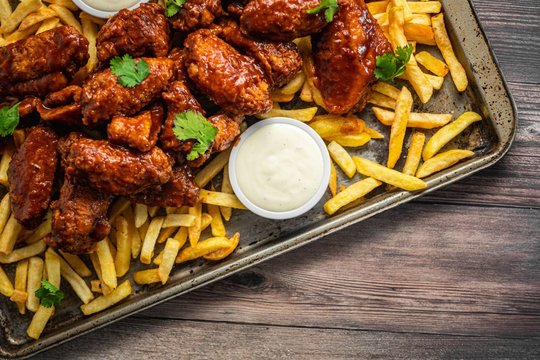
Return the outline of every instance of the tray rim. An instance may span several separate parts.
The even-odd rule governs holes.
[[[466,162],[458,168],[443,172],[443,176],[427,181],[429,187],[420,193],[412,193],[404,191],[397,192],[388,197],[388,204],[383,205],[376,201],[367,201],[360,209],[352,209],[320,226],[302,233],[291,236],[281,242],[275,240],[263,246],[255,252],[235,261],[225,261],[216,269],[212,269],[205,273],[197,275],[191,279],[160,291],[136,302],[120,307],[114,307],[108,311],[92,316],[81,321],[70,329],[58,332],[32,343],[23,345],[15,350],[7,348],[0,347],[0,357],[23,359],[33,356],[98,329],[167,301],[175,297],[222,279],[257,264],[296,249],[349,226],[393,208],[460,180],[497,163],[509,150],[515,138],[518,124],[518,114],[517,107],[508,86],[490,42],[483,28],[472,0],[450,0],[454,2],[463,2],[467,4],[477,27],[486,45],[491,59],[495,66],[496,74],[502,85],[501,93],[509,100],[512,125],[510,133],[504,140],[499,137],[497,146],[492,152]],[[447,0],[441,0],[444,10]],[[467,167],[467,171],[458,172]],[[485,90],[479,92],[484,96]],[[494,124],[495,129],[499,125]]]

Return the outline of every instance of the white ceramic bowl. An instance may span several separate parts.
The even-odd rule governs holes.
[[[235,194],[243,204],[251,211],[259,216],[271,219],[290,219],[302,215],[314,207],[320,200],[326,191],[328,185],[330,174],[330,159],[328,151],[324,142],[318,134],[309,126],[297,120],[283,117],[276,117],[262,120],[251,126],[240,136],[240,140],[234,145],[229,158],[229,175],[231,184]],[[263,127],[272,124],[285,124],[294,126],[302,130],[314,140],[318,147],[321,153],[323,161],[323,175],[319,186],[313,197],[301,206],[295,209],[281,212],[271,211],[262,208],[256,205],[246,197],[239,185],[237,176],[236,165],[236,160],[239,150],[246,139],[252,134]]]
[[[95,8],[91,6],[84,2],[84,0],[73,0],[74,3],[83,11],[87,13],[96,17],[107,19],[115,15],[119,10],[117,11],[103,11]],[[127,9],[131,10],[137,8],[142,3],[146,3],[150,0],[140,0],[132,6]]]

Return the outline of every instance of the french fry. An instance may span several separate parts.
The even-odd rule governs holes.
[[[6,255],[4,254],[0,254],[0,263],[6,264],[10,263],[14,263],[27,258],[40,254],[45,251],[46,245],[42,240],[33,244],[13,250],[13,251]]]
[[[440,77],[445,77],[449,70],[445,63],[429,53],[425,51],[423,51],[415,55],[417,62],[423,66],[428,70],[434,74]]]
[[[112,290],[112,289],[106,285],[103,281],[100,262],[96,252],[90,254],[90,258],[97,276],[101,285],[100,287],[103,294],[106,295],[113,291]]]
[[[142,241],[139,232],[135,226],[134,221],[134,215],[131,206],[129,206],[124,210],[123,214],[128,224],[128,233],[131,240],[131,249],[132,259],[138,258],[140,251],[142,245]]]
[[[474,152],[469,150],[453,149],[436,155],[431,158],[423,163],[418,170],[416,174],[417,178],[424,178],[434,173],[438,172],[447,168],[451,166],[464,159],[474,156]]]
[[[18,30],[14,32],[7,36],[6,35],[6,40],[8,44],[10,44],[26,38],[34,34],[39,29],[40,25],[39,23],[38,23],[24,30]]]
[[[39,339],[47,323],[54,313],[55,309],[53,306],[48,308],[41,305],[40,304],[38,308],[33,316],[31,321],[27,329],[27,335],[31,338],[35,339]]]
[[[385,137],[383,134],[372,128],[366,126],[363,132],[369,135],[371,139],[384,139]]]
[[[34,231],[25,241],[28,244],[33,244],[37,242],[42,239],[51,232],[51,230],[52,220],[50,215],[48,215],[44,220]]]
[[[139,228],[145,223],[148,218],[148,209],[146,205],[142,204],[135,204],[134,217],[135,225],[138,229]]]
[[[413,102],[412,95],[406,87],[403,87],[397,100],[396,101],[395,115],[390,134],[389,147],[389,151],[387,165],[388,168],[392,169],[400,158],[402,152],[403,144],[407,126],[408,119],[412,108]]]
[[[199,194],[201,203],[210,204],[220,206],[225,206],[237,209],[246,209],[244,205],[240,201],[234,194],[230,194],[213,191],[205,190],[206,189],[201,189]]]
[[[117,287],[117,274],[116,272],[114,258],[111,252],[108,237],[96,243],[96,252],[100,262],[103,283],[113,289]]]
[[[318,107],[308,107],[310,108],[285,110],[286,109],[278,109],[272,108],[269,112],[262,114],[257,114],[256,117],[260,119],[266,119],[274,117],[287,117],[295,119],[303,122],[307,122],[311,121],[318,111]]]
[[[149,222],[148,219],[139,229],[138,227],[139,236],[140,234],[141,242],[145,237],[149,226]],[[142,248],[142,243],[141,246]]]
[[[74,291],[81,300],[85,304],[92,300],[94,297],[90,289],[87,285],[85,281],[72,269],[70,265],[50,248],[46,251],[49,251],[56,255],[59,259],[60,263],[60,268],[62,277],[68,282]]]
[[[30,14],[23,19],[18,28],[19,31],[25,30],[48,19],[56,16],[55,11],[47,8],[41,8],[36,11]]]
[[[5,39],[0,33],[0,47],[2,47],[8,45],[7,39],[6,41]]]
[[[313,101],[313,96],[310,85],[309,84],[307,81],[305,81],[301,90],[300,95],[300,99],[305,102],[310,103],[314,102]]]
[[[105,19],[99,18],[84,12],[82,12],[79,14],[79,18],[82,20],[88,20],[100,26],[103,26],[107,21],[107,19]],[[431,24],[431,20],[430,18],[429,24]]]
[[[205,260],[217,261],[221,260],[225,258],[231,254],[237,247],[240,241],[240,235],[237,231],[229,240],[230,244],[229,248],[225,249],[218,250],[210,253],[203,256]]]
[[[4,145],[4,148],[0,162],[0,185],[2,185],[8,187],[9,185],[8,177],[7,172],[12,156],[15,150],[13,143],[10,141]]]
[[[400,93],[400,89],[397,88],[385,82],[379,81],[372,86],[372,90],[378,92],[391,98],[395,100],[397,99]]]
[[[44,267],[44,263],[42,259],[38,257],[33,257],[29,259],[27,282],[27,286],[26,291],[28,295],[26,302],[27,309],[33,312],[37,311],[39,307],[39,299],[35,295],[36,290],[40,289],[40,284],[42,277]]]
[[[332,215],[342,207],[364,196],[382,184],[381,182],[370,177],[369,178],[359,181],[351,185],[326,202],[323,207],[325,211],[328,215]]]
[[[180,263],[190,261],[211,253],[218,250],[230,248],[230,244],[229,240],[225,237],[214,237],[198,242],[195,246],[191,246],[182,250],[176,259],[176,263]]]
[[[274,90],[270,92],[270,99],[275,103],[284,103],[292,101],[294,98],[294,94],[284,94],[282,93],[278,90]]]
[[[125,198],[118,198],[111,206],[108,213],[108,217],[110,222],[114,222],[115,218],[119,215],[126,211],[129,206],[130,206],[130,202]]]
[[[226,193],[232,194],[233,192],[232,186],[230,182],[229,173],[228,167],[226,165],[223,170],[223,175],[221,187],[221,192]],[[220,209],[222,215],[225,220],[225,221],[229,221],[232,215],[232,208],[223,206],[221,206]]]
[[[371,177],[388,184],[409,191],[415,191],[423,189],[427,187],[427,184],[423,181],[415,177],[407,175],[392,169],[386,167],[366,159],[358,157],[353,157],[359,173],[365,176]]]
[[[210,225],[211,227],[212,235],[216,237],[225,236],[226,236],[226,230],[224,225],[223,222],[220,211],[219,206],[209,204],[207,205],[208,211],[208,213],[212,216],[212,220]]]
[[[350,179],[355,175],[356,171],[356,167],[354,162],[348,152],[340,145],[334,141],[331,141],[327,146],[329,153],[331,157],[334,161],[343,171]]]
[[[205,166],[202,170],[198,172],[194,179],[198,186],[202,188],[206,186],[225,166],[228,162],[229,157],[230,153],[230,149],[224,151],[220,153]]]
[[[366,4],[369,11],[372,15],[378,14],[381,13],[385,13],[389,2],[388,0],[385,0],[381,1],[373,1]]]
[[[163,226],[158,237],[157,242],[159,244],[166,242],[168,238],[172,236],[172,234],[179,228],[177,227],[169,227],[165,228]]]
[[[70,0],[42,0],[45,2],[50,4],[54,4],[65,7],[72,11],[79,11],[79,9],[77,5],[75,4]]]
[[[335,166],[333,161],[331,161],[330,164],[330,169],[329,188],[330,192],[333,197],[336,196],[337,192],[337,174]]]
[[[165,228],[174,227],[178,227],[183,226],[188,227],[194,225],[196,220],[196,216],[195,215],[187,214],[169,214],[165,216],[162,227]]]
[[[12,13],[12,8],[11,8],[9,0],[0,0],[0,24],[3,24],[9,18]],[[2,32],[1,30],[0,33]]]
[[[434,37],[434,33],[431,25],[427,25],[411,23],[404,23],[403,30],[407,40],[410,42],[416,42],[422,44],[428,45],[432,45],[432,46],[436,45]]]
[[[377,92],[372,92],[369,96],[368,103],[370,103],[377,106],[394,109],[396,105],[396,101],[390,97]]]
[[[167,242],[163,251],[162,260],[159,266],[158,271],[159,277],[163,285],[166,283],[168,279],[176,258],[180,249],[180,242],[172,238],[168,238]]]
[[[82,26],[80,22],[78,21],[70,10],[63,6],[55,4],[50,4],[49,8],[55,11],[57,15],[61,20],[64,24],[72,26],[75,28],[82,34]]]
[[[80,306],[80,308],[84,315],[90,315],[99,312],[108,308],[116,304],[126,298],[132,294],[132,289],[131,284],[129,280],[126,280],[121,284],[114,290],[110,294],[101,296],[95,299],[89,303]]]
[[[278,90],[283,94],[289,95],[292,94],[296,94],[302,87],[305,81],[306,77],[304,72],[300,71],[290,82],[280,89]]]
[[[176,234],[175,233],[174,239],[180,242],[180,247],[185,246],[183,245],[187,242],[188,236],[188,228],[184,227],[181,227]],[[204,220],[204,216],[201,217],[203,218],[201,221],[201,227],[202,229],[202,224]]]
[[[76,273],[82,277],[88,277],[92,275],[91,271],[87,266],[81,259],[79,256],[67,253],[61,250],[59,250],[59,252],[66,261],[73,269]]]
[[[159,207],[157,206],[152,206],[150,207],[150,205],[148,208],[148,212],[150,216],[151,217],[152,217],[156,216],[157,212],[159,209]]]
[[[133,276],[135,283],[142,285],[150,284],[154,283],[161,282],[160,276],[159,273],[158,268],[154,268],[152,269],[151,269],[140,271],[135,272]]]
[[[431,17],[429,14],[423,13],[424,14],[420,13],[421,14],[412,14],[411,18],[407,20],[407,24],[415,24],[431,26]]]
[[[60,288],[61,278],[61,272],[60,257],[55,253],[51,251],[47,251],[45,254],[45,266],[47,273],[47,280],[58,289]]]
[[[345,117],[336,115],[320,115],[313,118],[313,121],[308,125],[314,130],[324,139],[328,139],[332,137],[336,137],[342,135],[361,134],[365,127],[365,122],[362,120],[354,116]]]
[[[115,221],[116,225],[117,246],[117,250],[114,262],[117,277],[121,277],[125,275],[128,271],[130,266],[131,256],[131,239],[129,235],[129,226],[126,219],[122,216],[118,216]]]
[[[80,16],[83,36],[88,40],[89,44],[88,49],[89,59],[87,63],[86,68],[89,72],[93,71],[97,65],[98,62],[97,55],[96,41],[98,32],[98,28],[96,24],[91,20],[87,18]],[[80,13],[83,14],[83,12]]]
[[[426,77],[431,84],[435,90],[440,90],[442,87],[444,83],[444,77],[440,77],[435,75],[429,74],[425,74]]]
[[[468,81],[466,73],[463,67],[457,58],[453,50],[452,45],[445,27],[443,15],[442,13],[432,17],[432,24],[436,43],[448,67],[454,83],[458,91],[461,92],[465,91],[468,85]]]
[[[342,146],[349,147],[361,147],[367,143],[371,140],[371,136],[365,132],[361,133],[352,135],[342,135],[334,137],[327,138],[328,141],[333,141],[337,143]]]
[[[25,299],[19,302],[16,302],[20,314],[26,314],[26,308],[25,304],[28,297],[28,293],[26,292],[27,288],[27,280],[29,264],[29,259],[18,261],[15,272],[14,289],[20,291],[25,291],[26,295]]]
[[[0,28],[0,32],[5,34],[13,32],[16,29],[26,16],[39,9],[42,5],[41,0],[22,0],[15,9],[7,18],[3,19]]]
[[[4,254],[6,255],[12,252],[18,236],[22,229],[22,227],[15,218],[13,212],[7,222],[0,237],[0,254]]]
[[[92,280],[90,281],[91,287],[91,291],[94,293],[102,293],[101,285],[101,281],[99,280]]]
[[[422,156],[425,161],[432,157],[451,140],[457,136],[473,123],[482,120],[482,117],[478,114],[474,112],[466,112],[461,115],[453,122],[448,124],[436,132],[428,141],[423,151]]]
[[[212,220],[212,216],[207,213],[202,213],[201,218],[201,233],[205,230],[210,226]],[[188,230],[190,229],[188,228],[187,228]]]
[[[199,240],[201,232],[202,232],[201,227],[201,221],[202,207],[201,203],[198,203],[188,209],[189,214],[194,216],[196,220],[194,224],[188,228],[188,235],[191,246],[195,246]]]
[[[14,289],[13,285],[12,285],[11,281],[7,275],[4,271],[0,265],[0,293],[8,297],[10,297],[13,295]]]
[[[408,127],[415,128],[431,129],[443,126],[450,122],[452,118],[452,114],[441,114],[419,113],[415,113],[411,112],[409,115],[409,119],[407,125]],[[388,126],[392,126],[394,120],[395,114],[394,112],[384,109],[376,107],[372,107],[372,111],[373,111],[377,119],[383,124]]]
[[[17,305],[22,304],[24,305],[28,296],[26,292],[27,291],[15,289],[14,288],[12,296],[10,297],[10,301],[15,302]]]
[[[415,175],[421,159],[422,150],[425,142],[425,134],[417,131],[412,134],[405,164],[403,168],[403,174],[414,176]]]
[[[423,1],[419,2],[408,2],[410,10],[414,13],[416,14],[423,13],[431,13],[435,14],[440,13],[441,9],[442,6],[440,1]]]
[[[11,205],[9,192],[4,195],[4,196],[0,202],[0,234],[2,233],[5,226],[11,214]]]
[[[55,28],[59,26],[61,20],[57,17],[53,17],[43,21],[40,26],[36,31],[36,35],[41,33]]]
[[[159,235],[160,230],[164,219],[163,217],[156,217],[151,221],[145,236],[143,242],[140,255],[140,261],[144,264],[150,264],[152,258],[154,254],[154,249],[156,241]]]

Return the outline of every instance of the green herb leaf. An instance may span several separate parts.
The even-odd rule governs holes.
[[[145,60],[141,59],[137,62],[128,54],[126,54],[121,58],[117,56],[111,59],[110,64],[111,72],[118,77],[118,83],[123,86],[131,88],[141,83],[150,74],[149,65]]]
[[[47,280],[41,280],[41,287],[35,291],[35,296],[40,299],[40,303],[45,307],[49,308],[53,306],[58,307],[61,303],[64,297],[64,293],[53,285]]]
[[[165,3],[166,8],[165,10],[165,14],[167,17],[171,17],[177,14],[182,6],[184,5],[187,0],[166,0]]]
[[[173,132],[180,141],[190,140],[195,140],[196,142],[193,146],[191,151],[186,157],[189,161],[197,159],[201,155],[205,153],[211,145],[219,130],[201,114],[191,110],[189,110],[184,112],[176,114],[174,122]]]
[[[0,108],[0,136],[4,137],[8,136],[12,134],[16,128],[19,122],[19,112],[18,110],[20,102],[8,107],[8,106]]]
[[[392,81],[396,78],[404,74],[406,69],[406,65],[409,61],[413,51],[413,45],[409,45],[404,47],[400,47],[396,49],[395,54],[391,52],[376,57],[376,68],[374,73],[376,78],[383,81]]]
[[[333,21],[333,18],[335,14],[339,9],[339,5],[337,4],[337,0],[321,0],[320,4],[318,6],[308,10],[307,11],[308,14],[314,14],[318,13],[323,10],[325,10],[324,14],[326,22],[329,23]]]

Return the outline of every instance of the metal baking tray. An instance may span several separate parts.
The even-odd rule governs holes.
[[[233,218],[228,225],[228,232],[240,231],[242,241],[237,251],[224,261],[213,263],[202,261],[176,267],[167,285],[138,286],[132,281],[135,293],[127,300],[110,309],[90,317],[84,317],[79,309],[80,301],[66,285],[62,286],[68,295],[62,306],[49,323],[39,341],[32,341],[25,334],[31,315],[20,316],[14,303],[2,297],[0,301],[0,356],[10,358],[27,357],[35,354],[187,292],[299,247],[324,236],[468,176],[497,162],[508,150],[513,140],[517,124],[515,107],[494,56],[476,15],[470,0],[443,0],[446,26],[459,59],[466,69],[470,83],[469,89],[464,94],[457,94],[449,75],[443,87],[426,106],[415,100],[415,111],[448,112],[458,115],[467,109],[479,112],[485,120],[474,124],[458,139],[447,145],[446,149],[458,147],[475,150],[477,156],[428,178],[428,190],[413,193],[404,191],[386,192],[382,189],[366,200],[363,204],[331,217],[325,216],[321,205],[329,198],[329,194],[312,210],[300,218],[284,221],[267,220],[245,211],[235,211]],[[356,152],[362,156],[383,163],[387,153],[387,140],[373,140]],[[374,118],[368,106],[360,115],[368,124],[388,136],[388,130]],[[350,180],[344,177],[339,178],[340,183],[346,185],[359,180],[358,176]],[[134,261],[129,276],[144,266]],[[14,268],[6,267],[12,279]],[[401,168],[403,160],[395,168]]]

